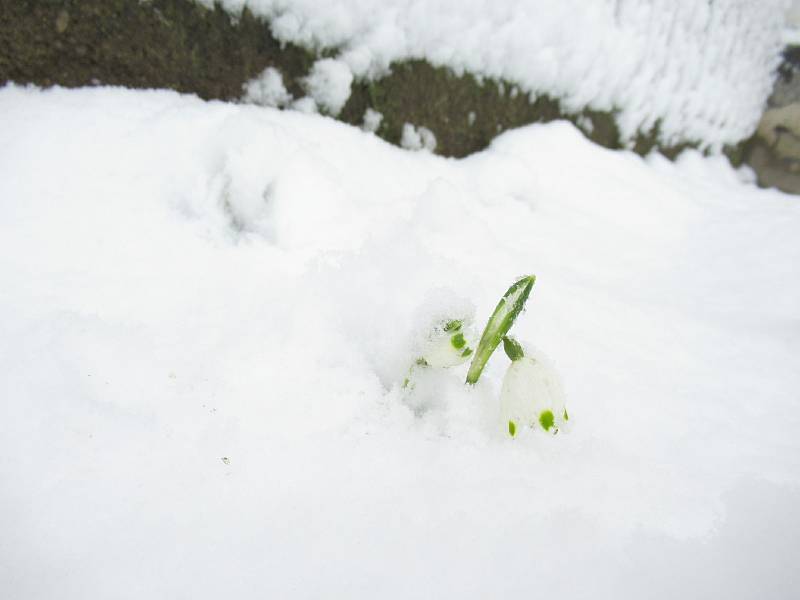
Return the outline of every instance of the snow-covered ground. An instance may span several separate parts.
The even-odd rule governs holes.
[[[0,93],[0,597],[12,599],[301,598],[794,598],[800,590],[800,266],[800,203],[796,197],[756,188],[724,162],[690,152],[674,163],[596,148],[565,122],[529,127],[503,135],[486,151],[461,161],[401,150],[326,117],[198,100],[173,93],[101,89],[41,91],[9,86]],[[511,440],[499,418],[498,394],[506,359],[495,355],[477,387],[463,386],[466,365],[436,372],[405,393],[400,386],[415,355],[411,340],[434,311],[471,304],[480,326],[515,276],[536,273],[533,295],[513,331],[549,355],[561,373],[570,415],[570,430],[554,437],[535,431]]]
[[[800,45],[800,0],[791,0],[790,6],[786,20],[786,28],[783,37],[783,42],[788,45]]]
[[[385,72],[392,62],[416,58],[438,65],[510,82],[531,95],[544,94],[560,99],[565,110],[579,112],[586,107],[614,112],[623,138],[628,141],[658,125],[663,144],[672,145],[687,141],[701,143],[714,150],[749,137],[754,132],[771,89],[782,46],[790,1],[784,0],[504,0],[339,0],[221,0],[222,4],[235,16],[246,6],[256,14],[269,19],[273,34],[280,40],[331,53],[309,79],[309,94],[334,115],[346,101],[353,76],[370,78]],[[199,0],[210,7],[220,0]]]

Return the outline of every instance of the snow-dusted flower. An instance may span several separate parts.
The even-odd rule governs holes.
[[[422,356],[426,365],[434,367],[451,367],[464,363],[472,356],[473,352],[468,339],[468,333],[465,329],[463,320],[451,320],[434,329],[429,336],[423,349]]]
[[[513,437],[521,427],[540,428],[551,433],[557,433],[564,425],[568,419],[563,391],[559,377],[546,357],[537,352],[524,354],[521,346],[512,338],[504,338],[504,345],[506,352],[512,360],[503,380],[500,403],[502,422],[508,426],[509,434]]]

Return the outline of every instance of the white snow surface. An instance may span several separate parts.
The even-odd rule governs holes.
[[[783,40],[786,45],[800,45],[800,27],[795,28],[790,28],[786,29],[783,35]]]
[[[791,0],[789,9],[787,13],[786,22],[786,28],[783,35],[783,43],[787,45],[800,45],[800,0]]]
[[[648,132],[658,122],[664,144],[695,140],[714,150],[747,137],[754,131],[772,87],[774,71],[778,64],[789,6],[788,0],[559,0],[339,0],[333,3],[316,0],[221,0],[224,7],[238,15],[245,6],[271,22],[273,34],[282,41],[333,52],[359,77],[373,77],[387,71],[391,62],[413,58],[518,84],[529,94],[546,94],[561,99],[566,109],[577,112],[586,107],[604,111],[615,110],[623,138],[630,141],[638,131]],[[200,0],[210,6],[213,0]]]
[[[800,0],[790,0],[789,7],[786,19],[787,25],[791,27],[800,28]]]
[[[244,101],[262,106],[277,107],[284,107],[289,105],[292,101],[292,96],[285,87],[281,73],[276,69],[272,67],[268,67],[257,77],[245,83],[243,89],[244,93],[243,98]]]
[[[333,116],[338,115],[350,96],[351,85],[353,80],[353,75],[347,64],[343,61],[331,59],[322,59],[315,62],[309,75],[305,78],[304,83],[308,93],[315,101],[317,105]]]
[[[423,126],[416,127],[410,123],[404,123],[400,143],[400,147],[410,150],[418,151],[423,150],[429,152],[434,152],[436,145],[436,140],[435,136],[431,130]]]
[[[379,112],[373,109],[368,107],[363,116],[362,129],[367,132],[372,133],[377,132],[383,119],[383,115]]]
[[[687,152],[675,163],[595,147],[567,122],[531,126],[500,136],[488,150],[461,161],[404,151],[327,117],[200,100],[170,92],[104,88],[42,91],[12,86],[0,90],[0,585],[0,597],[34,599],[251,598],[481,598],[554,596],[560,598],[792,598],[800,594],[800,317],[800,203],[796,197],[752,187],[724,161]],[[508,360],[498,351],[475,388],[464,387],[466,365],[427,374],[411,411],[399,386],[414,357],[409,336],[442,297],[472,308],[481,325],[516,275],[537,274],[531,300],[512,331],[553,358],[567,397],[570,432],[508,438],[499,419],[499,387]]]

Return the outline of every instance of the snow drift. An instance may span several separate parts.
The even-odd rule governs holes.
[[[800,550],[800,356],[799,205],[794,197],[755,188],[723,161],[686,153],[677,163],[597,149],[567,123],[533,126],[502,136],[484,153],[459,161],[393,148],[371,135],[320,116],[202,101],[172,93],[99,89],[68,91],[8,87],[0,91],[0,593],[4,598],[471,598],[553,595],[563,598],[789,598],[800,590],[795,558]],[[419,382],[419,405],[405,404],[399,385],[413,357],[412,332],[438,306],[465,307],[484,319],[514,276],[535,272],[538,282],[514,332],[548,353],[562,378],[570,413],[569,433],[509,438],[500,421],[499,389],[505,361],[492,359],[475,389],[463,386],[465,364]]]

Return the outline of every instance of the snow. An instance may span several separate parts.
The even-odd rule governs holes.
[[[433,152],[436,146],[436,139],[434,133],[429,129],[423,126],[416,127],[410,123],[406,123],[403,125],[400,143],[400,147],[410,150]]]
[[[772,87],[773,73],[779,61],[786,20],[793,18],[788,0],[716,0],[709,2],[687,0],[561,0],[345,0],[326,2],[309,0],[221,0],[224,7],[238,15],[244,5],[270,21],[272,32],[279,40],[330,53],[360,78],[374,78],[387,72],[394,60],[425,59],[433,64],[517,84],[529,95],[547,94],[560,99],[567,110],[577,113],[586,108],[614,112],[624,140],[631,142],[638,131],[647,132],[658,123],[663,144],[698,141],[713,151],[746,138],[754,131]],[[213,0],[201,0],[210,7]]]
[[[243,87],[244,92],[243,100],[249,103],[256,104],[261,106],[278,107],[284,107],[289,105],[292,101],[292,97],[285,87],[281,73],[276,69],[272,67],[268,67],[257,77],[245,83]]]
[[[790,0],[789,7],[786,19],[788,26],[793,27],[800,27],[800,0]]]
[[[782,39],[785,45],[793,45],[800,46],[800,27],[795,28],[790,28],[785,30]]]
[[[330,59],[323,59],[315,62],[309,75],[305,80],[305,85],[308,93],[315,101],[317,105],[333,116],[337,116],[349,98],[353,75],[347,64],[341,61]]]
[[[791,0],[786,19],[786,27],[783,33],[782,40],[785,45],[800,45],[800,0]]]
[[[290,106],[292,109],[305,114],[314,114],[319,112],[319,108],[313,97],[305,96],[294,101]]]
[[[800,204],[795,197],[753,187],[723,160],[687,151],[676,163],[597,148],[566,122],[524,128],[501,136],[486,151],[461,161],[407,152],[327,117],[200,100],[172,93],[104,88],[42,91],[12,86],[0,90],[0,538],[0,595],[5,598],[477,598],[552,595],[562,598],[788,598],[798,596],[800,537],[800,277]],[[480,328],[516,276],[537,275],[530,301],[511,332],[551,356],[566,393],[570,431],[509,438],[501,423],[499,393],[508,360],[498,351],[474,389],[463,385],[467,365],[428,371],[415,383],[413,407],[400,385],[414,359],[413,334],[433,316],[471,307]]]
[[[367,108],[364,113],[362,127],[363,130],[371,133],[377,132],[383,119],[383,115],[378,111],[371,108]]]

